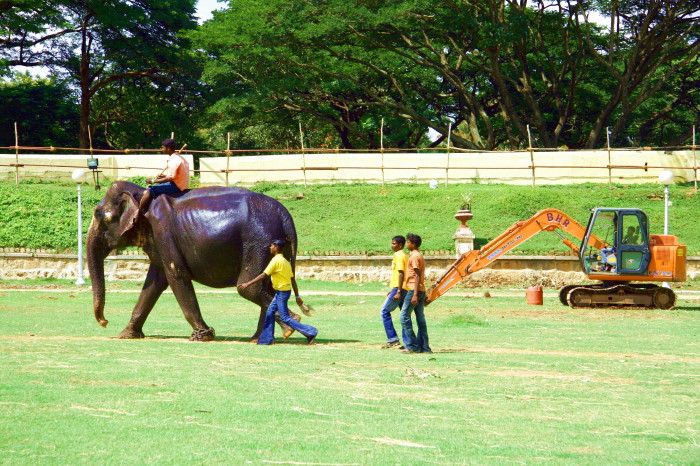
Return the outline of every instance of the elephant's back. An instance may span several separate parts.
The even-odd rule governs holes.
[[[180,228],[187,230],[196,230],[201,234],[206,230],[208,236],[213,233],[221,236],[226,231],[231,232],[250,231],[269,232],[273,229],[275,234],[282,234],[285,230],[289,231],[289,222],[293,223],[287,209],[278,201],[264,194],[254,192],[244,188],[206,187],[191,190],[170,199],[171,205],[177,213],[176,220]],[[287,228],[279,229],[275,227],[285,224]]]
[[[200,210],[220,212],[224,212],[230,209],[239,210],[243,208],[251,209],[263,213],[266,211],[273,211],[277,213],[281,211],[287,212],[286,208],[277,200],[264,194],[255,192],[245,188],[233,187],[224,187],[216,186],[193,189],[185,192],[179,195],[172,196],[171,203],[173,207],[177,209],[194,210]]]
[[[288,257],[293,263],[296,252],[296,233],[291,216],[286,208],[278,201],[266,195],[241,188],[208,187],[191,190],[178,196],[163,195],[158,198],[158,205],[152,205],[151,209],[158,218],[167,224],[193,278],[201,283],[214,287],[230,286],[235,283],[243,267],[247,270],[261,271],[269,259],[269,245],[271,240],[288,238],[292,244]],[[163,197],[168,204],[161,203]]]

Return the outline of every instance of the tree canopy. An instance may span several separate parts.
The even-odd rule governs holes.
[[[73,95],[66,83],[53,78],[34,78],[25,73],[13,75],[12,81],[0,82],[0,106],[3,110],[0,114],[0,146],[15,146],[15,137],[14,124],[17,123],[17,134],[21,145],[39,147],[57,146],[62,147],[70,147],[74,145],[79,123],[78,107],[73,103]]]
[[[93,101],[99,93],[109,93],[114,96],[119,94],[118,88],[129,82],[138,86],[151,86],[146,91],[138,94],[140,99],[147,99],[155,95],[173,95],[181,89],[171,84],[187,74],[191,56],[189,46],[178,34],[182,30],[196,27],[194,16],[194,0],[136,0],[127,2],[115,0],[58,0],[43,2],[32,0],[0,0],[0,11],[4,25],[0,50],[5,66],[45,66],[57,75],[68,78],[76,90],[79,101],[80,124],[79,137],[80,147],[89,147],[88,127],[105,121],[96,121],[91,114]],[[125,98],[123,110],[134,103]],[[143,121],[148,115],[144,115],[133,122]]]
[[[231,133],[233,148],[299,148],[299,126],[303,128],[306,147],[362,149],[427,147],[441,143],[449,136],[454,147],[482,150],[544,147],[593,148],[603,146],[608,138],[614,146],[663,146],[687,144],[700,112],[700,2],[665,0],[357,0],[234,0],[199,27],[193,19],[195,0],[51,0],[0,0],[0,73],[10,77],[15,66],[48,67],[61,81],[69,84],[78,105],[80,146],[88,146],[88,124],[92,130],[93,144],[113,147],[145,145],[169,131],[212,150],[225,148],[225,133]]]
[[[421,144],[418,136],[430,129],[446,138],[450,124],[459,129],[451,136],[454,145],[475,149],[528,147],[528,128],[539,146],[597,147],[609,126],[613,140],[623,139],[632,144],[666,144],[681,141],[697,118],[698,42],[700,4],[693,2],[621,1],[605,2],[539,1],[528,7],[526,1],[380,0],[308,0],[300,2],[238,0],[197,31],[194,41],[209,55],[204,79],[217,86],[226,81],[239,94],[229,94],[218,101],[226,111],[246,110],[256,125],[256,116],[275,114],[278,121],[294,118],[334,127],[337,141],[343,147],[372,146],[381,116],[390,121],[390,144]],[[607,15],[613,27],[606,28],[589,20],[593,13]]]

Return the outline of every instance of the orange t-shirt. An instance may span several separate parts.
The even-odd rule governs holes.
[[[425,263],[423,255],[418,250],[414,250],[409,253],[406,275],[406,284],[405,288],[409,290],[414,290],[415,286],[416,274],[414,269],[418,269],[420,273],[419,291],[426,291],[424,283],[425,275]]]
[[[190,175],[189,164],[179,153],[173,153],[168,157],[166,176],[172,179],[174,184],[181,190],[185,190],[189,188]]]

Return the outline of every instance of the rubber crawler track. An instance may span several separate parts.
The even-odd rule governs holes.
[[[576,309],[581,308],[608,308],[631,309],[672,309],[676,303],[676,294],[670,289],[651,284],[616,284],[612,285],[599,284],[595,285],[567,285],[560,290],[559,297],[561,303]],[[639,303],[640,298],[648,303],[647,305]],[[590,300],[599,302],[586,303]],[[610,299],[605,299],[606,295]],[[628,302],[618,302],[624,300]]]

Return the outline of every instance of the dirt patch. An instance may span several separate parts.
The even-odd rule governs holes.
[[[552,379],[570,381],[592,382],[601,383],[610,383],[619,385],[624,384],[632,384],[638,382],[634,379],[602,377],[588,375],[568,374],[556,372],[521,370],[484,371],[464,370],[460,370],[457,372],[470,374],[525,378],[537,378]]]
[[[43,290],[62,290],[66,289],[66,285],[60,284],[39,284],[35,285],[31,284],[13,283],[0,283],[0,290]]]
[[[438,350],[434,350],[434,353],[465,352],[484,353],[507,354],[534,355],[542,355],[581,358],[596,358],[626,360],[639,360],[671,362],[700,363],[700,357],[659,354],[650,355],[630,353],[604,353],[584,352],[562,351],[506,348],[484,348],[472,347],[470,348],[442,348]]]
[[[562,307],[558,309],[546,309],[536,306],[529,306],[521,309],[493,310],[488,311],[489,317],[498,318],[517,317],[540,318],[550,318],[554,320],[572,319],[576,320],[595,321],[603,321],[613,319],[629,318],[636,319],[642,318],[646,319],[665,320],[670,318],[669,314],[664,311],[647,310],[643,309],[636,310],[630,309],[621,310],[612,308],[608,310],[604,309],[594,310],[578,309],[574,309],[567,307]]]
[[[466,279],[461,282],[458,286],[464,288],[495,288],[505,285],[516,285],[525,287],[530,286],[541,286],[545,288],[560,288],[566,285],[573,284],[579,284],[585,282],[586,278],[584,274],[580,272],[565,272],[554,270],[534,270],[530,269],[518,270],[499,270],[485,269],[471,275]]]

